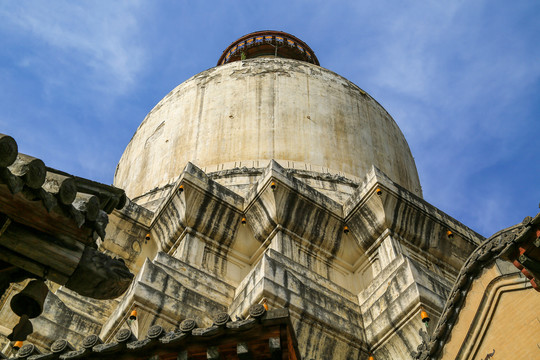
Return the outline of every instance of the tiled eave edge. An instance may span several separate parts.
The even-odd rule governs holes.
[[[459,315],[459,311],[466,298],[472,282],[479,274],[482,270],[492,264],[497,258],[501,258],[505,260],[513,260],[515,257],[516,248],[522,244],[531,242],[536,237],[538,242],[538,230],[540,227],[540,212],[534,218],[526,217],[521,224],[515,225],[500,231],[489,238],[478,247],[467,259],[458,276],[446,303],[438,323],[430,337],[422,330],[420,330],[421,334],[424,339],[423,343],[418,346],[418,351],[412,353],[413,358],[419,360],[436,359],[441,352],[446,342]],[[540,279],[530,278],[531,284]]]

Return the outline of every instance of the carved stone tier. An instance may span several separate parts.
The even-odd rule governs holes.
[[[129,328],[135,333],[144,333],[157,323],[167,329],[177,328],[186,319],[193,319],[200,327],[215,324],[214,314],[227,313],[234,319],[248,316],[250,305],[264,301],[269,307],[287,307],[300,344],[299,349],[303,358],[318,357],[325,351],[331,351],[334,359],[367,356],[370,351],[385,359],[399,353],[409,353],[420,340],[416,330],[420,322],[416,316],[421,306],[428,309],[434,320],[438,317],[466,256],[482,241],[482,237],[395,183],[374,167],[351,192],[348,199],[340,203],[308,185],[296,173],[273,161],[250,180],[250,189],[242,189],[242,196],[222,184],[192,164],[188,164],[179,177],[166,189],[167,195],[154,205],[155,213],[131,202],[122,210],[113,212],[105,240],[100,247],[108,253],[119,253],[128,260],[128,266],[139,273],[134,283],[117,306],[100,319],[99,337],[110,342],[120,330]],[[136,324],[128,320],[133,309],[138,312]]]

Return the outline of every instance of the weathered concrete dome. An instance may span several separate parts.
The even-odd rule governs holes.
[[[168,184],[176,179],[189,161],[208,173],[237,168],[263,168],[274,158],[284,167],[314,173],[329,173],[339,177],[360,181],[372,166],[376,166],[394,181],[421,197],[420,184],[415,164],[406,140],[393,119],[377,102],[352,82],[326,69],[304,61],[276,58],[257,58],[233,62],[212,68],[194,76],[178,86],[156,105],[140,125],[121,158],[115,176],[114,185],[124,189],[130,198],[136,198]]]

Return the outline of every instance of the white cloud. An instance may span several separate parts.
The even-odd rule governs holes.
[[[63,2],[4,2],[0,12],[0,16],[3,20],[2,31],[13,37],[19,37],[34,45],[36,49],[28,49],[28,54],[17,62],[22,66],[32,65],[48,85],[57,86],[66,79],[73,77],[69,72],[78,73],[76,77],[83,77],[88,80],[88,84],[100,91],[106,91],[110,93],[124,93],[134,81],[135,77],[143,65],[145,58],[140,45],[134,39],[138,32],[137,13],[140,7],[136,2],[114,1],[116,2],[65,1]]]
[[[531,100],[525,100],[528,94],[535,92],[540,78],[540,46],[535,45],[533,34],[538,27],[532,21],[532,5],[521,4],[505,5],[483,1],[479,2],[415,2],[402,6],[359,6],[356,15],[361,26],[347,36],[358,40],[363,46],[360,51],[358,44],[343,44],[334,60],[349,72],[348,77],[373,95],[394,117],[404,132],[416,158],[426,199],[467,223],[465,218],[474,219],[469,225],[487,235],[501,228],[504,216],[510,216],[510,189],[515,181],[511,175],[501,173],[504,165],[515,162],[532,148],[524,141],[525,131],[538,125],[530,118]],[[530,188],[536,184],[522,184]]]

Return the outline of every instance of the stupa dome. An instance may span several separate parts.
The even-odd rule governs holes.
[[[151,110],[137,130],[121,158],[115,176],[114,185],[124,189],[130,198],[140,197],[173,182],[189,161],[209,173],[238,168],[264,168],[273,158],[286,168],[295,169],[314,174],[331,174],[359,182],[374,165],[396,182],[421,197],[421,189],[415,163],[405,138],[395,122],[383,107],[364,91],[350,81],[320,66],[312,50],[296,38],[284,33],[265,35],[261,32],[242,37],[226,49],[218,62],[223,64],[200,73],[187,80],[174,89]],[[297,49],[279,50],[277,56],[260,56],[267,50],[246,47],[248,39],[273,36],[266,45],[278,44],[277,36],[283,37],[284,44]],[[244,42],[244,56],[230,50]]]

